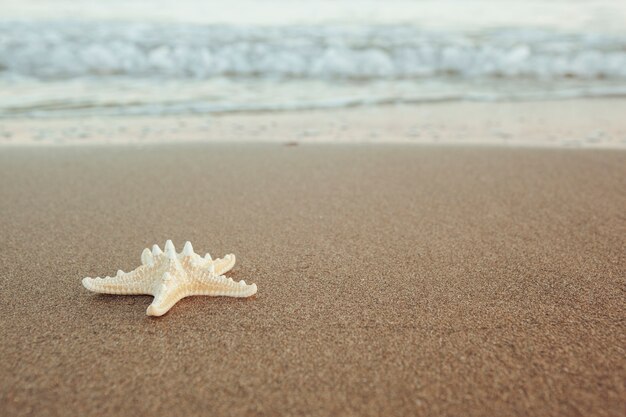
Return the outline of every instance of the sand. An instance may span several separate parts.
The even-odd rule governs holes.
[[[626,152],[614,151],[395,146],[301,145],[216,145],[4,148],[0,151],[0,223],[2,275],[0,281],[0,412],[1,416],[47,415],[185,416],[293,415],[486,416],[619,416],[626,410],[626,297]],[[150,296],[103,296],[90,293],[79,284],[84,276],[108,275],[137,267],[142,248],[169,238],[180,248],[186,239],[217,256],[233,251],[239,259],[232,276],[257,284],[260,292],[252,299],[195,297],[180,301],[165,317],[155,319],[145,316]]]
[[[548,101],[504,102],[447,102],[330,109],[259,113],[234,113],[191,115],[83,117],[55,118],[14,118],[0,119],[0,145],[83,144],[109,144],[132,143],[136,144],[196,142],[288,143],[364,143],[486,145],[605,149],[626,149],[626,98]]]

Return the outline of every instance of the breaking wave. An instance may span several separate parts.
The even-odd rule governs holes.
[[[562,33],[557,31],[530,29],[491,30],[477,33],[428,32],[406,25],[379,26],[245,27],[210,25],[141,24],[116,22],[4,22],[0,23],[0,78],[11,79],[24,77],[42,80],[54,80],[85,77],[94,78],[124,77],[182,79],[209,79],[217,77],[235,78],[240,77],[351,80],[421,79],[432,77],[467,78],[556,79],[595,79],[626,80],[626,36],[611,34]]]
[[[504,29],[427,30],[405,24],[342,25],[331,23],[305,26],[165,23],[152,22],[43,20],[0,21],[0,117],[126,114],[160,114],[250,111],[272,111],[457,100],[533,100],[626,95],[626,34],[619,32],[595,32],[515,27]]]

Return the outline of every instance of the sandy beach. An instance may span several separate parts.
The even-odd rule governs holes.
[[[181,143],[298,143],[333,144],[337,143],[457,145],[495,145],[511,147],[559,147],[597,149],[626,149],[626,100],[622,98],[582,99],[537,101],[481,102],[449,102],[293,111],[269,112],[242,112],[153,116],[61,117],[46,118],[18,117],[0,119],[0,146],[74,145]]]
[[[290,416],[331,417],[626,417],[626,2],[615,0],[395,0],[387,2],[367,0],[231,0],[225,4],[200,0],[0,0],[0,404],[0,417],[196,417]],[[196,252],[238,261],[225,277],[214,277],[234,265],[183,258],[179,270],[170,242],[150,273],[160,284],[84,280],[88,277],[119,276],[153,260],[145,249],[169,240],[190,256],[189,240]],[[242,298],[197,296],[178,299],[189,291],[235,295]],[[153,296],[105,295],[94,292],[128,292],[128,286]]]
[[[104,415],[132,416],[257,415],[619,416],[626,408],[625,316],[626,238],[626,153],[621,151],[444,146],[229,144],[213,144],[64,147],[5,147],[0,150],[0,229],[2,237],[0,295],[0,407],[4,416]],[[95,296],[80,285],[81,278],[136,268],[143,248],[170,238],[180,249],[185,240],[217,256],[233,252],[239,260],[231,276],[258,284],[259,292],[252,300],[198,297],[183,299],[162,319],[146,317],[150,296]]]

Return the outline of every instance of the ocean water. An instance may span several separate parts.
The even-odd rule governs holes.
[[[291,0],[209,2],[200,0],[113,0],[105,2],[88,0],[3,0],[0,4],[0,117],[42,117],[120,114],[174,114],[246,111],[263,111],[454,100],[533,100],[626,95],[626,2],[614,0],[492,0],[385,0]]]

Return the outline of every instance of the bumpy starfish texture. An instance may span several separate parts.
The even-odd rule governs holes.
[[[208,253],[203,257],[195,253],[190,242],[185,243],[182,253],[177,253],[171,240],[167,240],[164,253],[157,244],[153,246],[152,251],[145,249],[141,255],[142,265],[133,271],[125,273],[119,269],[115,277],[95,278],[86,277],[82,281],[83,286],[89,290],[97,293],[129,295],[133,294],[154,295],[154,300],[147,310],[147,315],[160,316],[166,313],[183,297],[198,295],[240,297],[248,297],[254,295],[257,291],[256,284],[247,285],[244,280],[237,282],[222,275],[232,269],[235,263],[235,256],[231,253],[222,258],[213,260]]]

